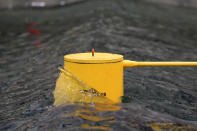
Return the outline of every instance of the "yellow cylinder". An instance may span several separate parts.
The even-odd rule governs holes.
[[[117,103],[121,102],[121,96],[123,96],[123,57],[122,55],[106,53],[95,53],[93,57],[91,53],[78,53],[76,54],[72,54],[64,56],[64,68],[65,68],[71,72],[81,80],[87,84],[89,86],[97,90],[97,91],[105,96],[114,102]]]
[[[94,51],[91,53],[81,53],[65,55],[64,58],[64,68],[71,72],[71,73],[79,79],[82,80],[85,84],[94,89],[102,95],[105,96],[112,101],[116,103],[120,103],[121,102],[121,98],[124,94],[123,85],[123,68],[135,67],[140,66],[197,66],[197,62],[140,62],[127,60],[123,60],[123,56],[118,54],[104,53],[94,53]],[[56,90],[55,95],[56,93],[56,98],[59,98],[59,95]]]

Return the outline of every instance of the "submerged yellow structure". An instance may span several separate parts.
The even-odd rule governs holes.
[[[64,69],[68,70],[70,72],[75,76],[82,81],[89,87],[97,92],[99,92],[100,96],[104,96],[105,97],[111,101],[116,103],[120,103],[121,101],[121,96],[123,96],[123,69],[126,68],[140,66],[197,66],[197,62],[139,62],[127,60],[123,60],[123,56],[118,54],[104,53],[94,53],[94,49],[93,52],[87,53],[81,53],[65,55],[64,58]],[[55,97],[58,97],[57,92],[55,89],[54,93]],[[57,82],[56,87],[57,89],[57,86],[58,82]],[[65,88],[67,87],[63,87],[61,88]],[[86,89],[85,92],[87,91],[88,92]]]

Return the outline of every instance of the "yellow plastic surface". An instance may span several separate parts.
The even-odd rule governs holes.
[[[124,68],[134,67],[141,66],[197,66],[197,62],[141,62],[126,60],[124,60],[123,63]]]
[[[123,64],[121,60],[121,62],[111,63],[107,63],[97,64],[99,63],[91,64],[84,64],[71,62],[65,61],[64,68],[69,70],[71,72],[76,76],[90,87],[93,88],[98,91],[98,92],[112,101],[116,103],[120,103],[121,101],[121,96],[123,96]]]
[[[75,54],[71,54],[64,56],[64,61],[72,62],[77,63],[111,63],[118,62],[123,60],[123,56],[118,54],[104,53],[94,53],[94,56],[92,56],[92,53],[79,53]]]

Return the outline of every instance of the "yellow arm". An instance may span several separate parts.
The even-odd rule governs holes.
[[[139,62],[135,61],[125,60],[123,62],[123,67],[126,68],[140,66],[197,66],[197,62]]]

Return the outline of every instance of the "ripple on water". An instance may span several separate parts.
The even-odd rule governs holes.
[[[134,68],[125,70],[125,96],[132,100],[128,103],[123,103],[118,105],[70,104],[58,107],[53,107],[54,100],[53,93],[58,75],[58,67],[63,64],[63,55],[71,53],[82,52],[86,52],[93,48],[100,52],[108,52],[122,54],[127,59],[143,61],[143,60],[152,61],[178,60],[187,61],[196,61],[196,38],[195,36],[197,28],[196,22],[196,9],[179,8],[160,5],[148,4],[142,1],[137,2],[135,1],[110,0],[106,1],[102,0],[96,0],[65,7],[40,10],[33,9],[29,10],[24,9],[11,11],[0,11],[0,17],[5,19],[0,19],[0,78],[0,130],[86,130],[83,128],[107,130],[156,130],[168,128],[170,130],[196,130],[197,122],[197,91],[196,87],[197,83],[196,79],[197,69],[192,67],[176,68],[167,67],[159,68]],[[27,32],[28,28],[26,24],[30,19],[40,23],[34,27],[40,30],[39,34],[32,34]],[[80,12],[71,15],[70,12]],[[117,109],[112,111],[106,108],[113,109]]]

